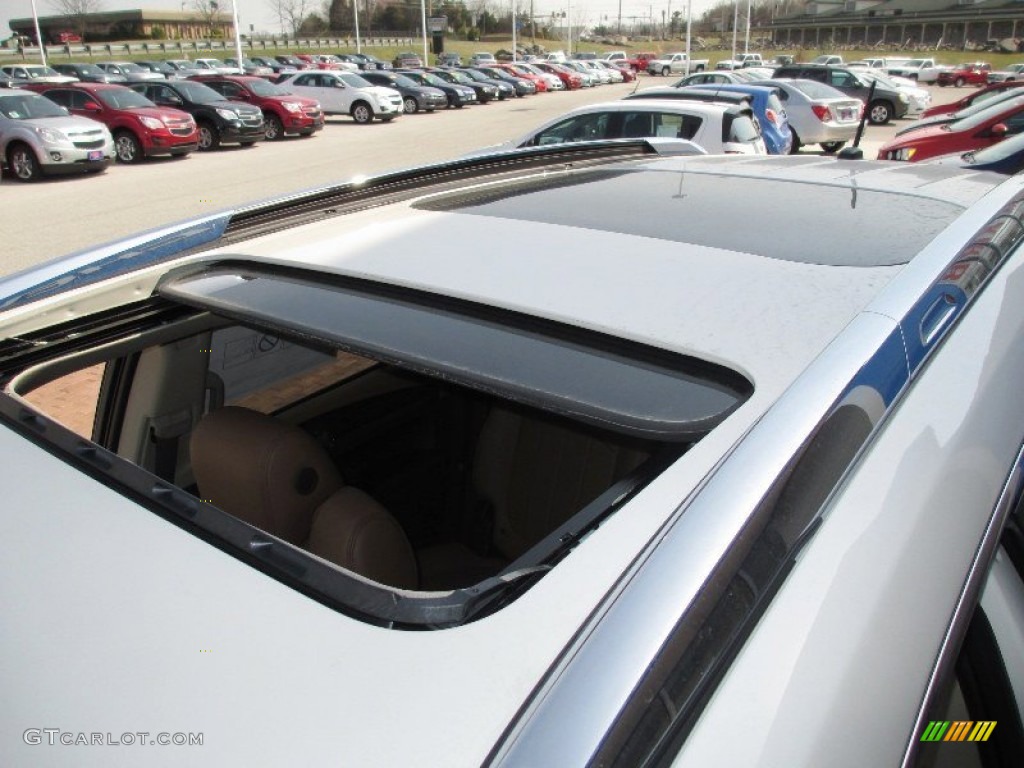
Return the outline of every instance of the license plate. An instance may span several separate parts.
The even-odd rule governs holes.
[[[852,120],[854,117],[854,112],[852,108],[841,108],[840,111],[840,120]]]
[[[91,162],[96,161],[101,161],[103,158],[103,154],[101,150],[96,150],[87,152],[87,161]]]

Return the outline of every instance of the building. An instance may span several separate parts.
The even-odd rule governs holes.
[[[774,42],[784,46],[825,48],[848,45],[859,48],[929,47],[974,48],[1001,41],[1011,50],[1024,33],[1024,0],[809,0],[798,13],[774,19],[770,26]]]
[[[85,42],[116,40],[191,40],[234,37],[234,28],[230,14],[221,13],[205,14],[194,11],[123,10],[71,16],[59,15],[39,17],[40,31],[46,43],[57,44],[68,41],[69,34],[83,38]],[[34,41],[36,36],[33,18],[20,18],[9,21],[10,30]]]

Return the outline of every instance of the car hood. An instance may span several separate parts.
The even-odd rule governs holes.
[[[42,118],[34,118],[23,120],[13,120],[9,122],[14,125],[23,125],[31,127],[43,127],[61,131],[66,134],[72,135],[94,131],[98,129],[106,130],[106,125],[90,118],[73,115]]]
[[[234,102],[227,100],[209,102],[202,104],[204,106],[216,109],[222,109],[234,111],[240,114],[256,114],[262,112],[259,108],[255,106],[239,102]]]
[[[364,90],[373,94],[378,98],[387,100],[394,98],[401,98],[400,92],[396,89],[386,86],[372,86]]]

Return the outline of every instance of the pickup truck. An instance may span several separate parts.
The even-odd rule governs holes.
[[[728,59],[720,61],[716,64],[716,69],[723,70],[731,70],[749,67],[757,67],[764,66],[764,62],[760,53],[744,53],[739,55],[734,59]]]
[[[704,71],[708,67],[709,59],[694,60],[694,59],[687,60],[687,53],[672,53],[647,61],[646,71],[652,75],[685,74]]]
[[[633,72],[645,71],[650,60],[658,58],[658,54],[651,52],[639,52],[632,56],[623,51],[613,51],[605,54],[600,58],[611,63],[618,62],[625,62]]]
[[[901,63],[886,65],[886,74],[906,77],[924,83],[933,83],[937,81],[941,67],[931,58],[913,58]]]

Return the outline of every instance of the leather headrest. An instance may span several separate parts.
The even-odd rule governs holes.
[[[344,484],[340,474],[323,448],[306,431],[268,416],[240,407],[226,407],[207,414],[193,432],[190,443],[192,465],[201,496],[230,514],[291,543],[301,545],[309,535],[314,510]]]

